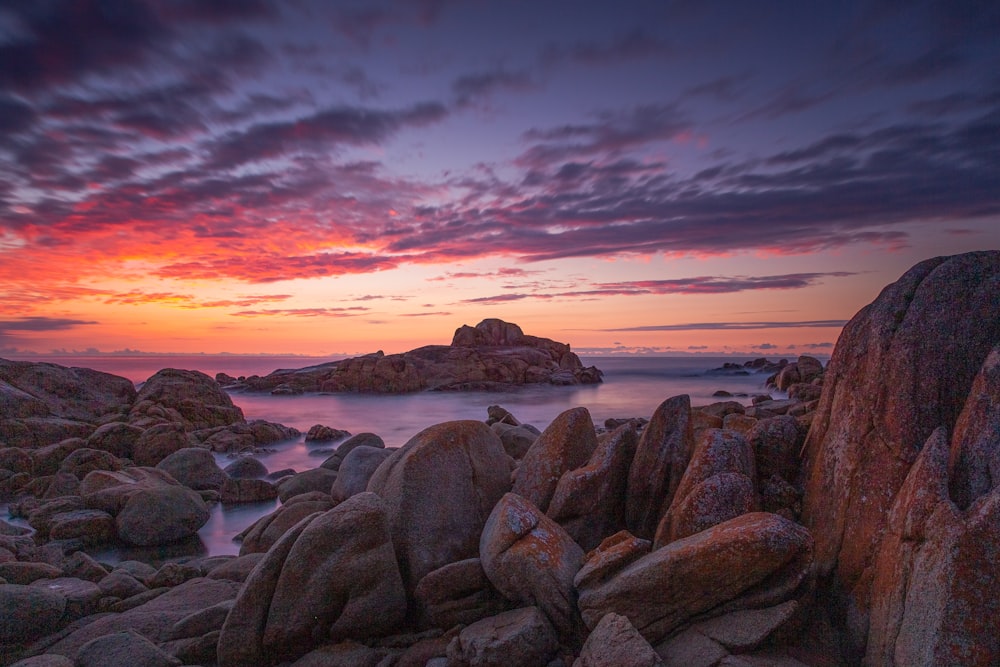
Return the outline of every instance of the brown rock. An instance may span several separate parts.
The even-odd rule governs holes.
[[[74,451],[86,447],[86,441],[82,438],[68,438],[57,443],[45,446],[31,451],[33,461],[32,470],[34,475],[38,476],[55,474],[59,470],[61,462]]]
[[[531,502],[542,511],[546,511],[563,474],[581,466],[588,460],[597,446],[596,434],[590,414],[586,408],[579,407],[564,411],[539,436],[525,454],[516,472],[512,491]]]
[[[643,638],[626,617],[610,612],[600,620],[585,642],[573,667],[662,667],[662,661],[649,643]]]
[[[365,491],[372,476],[377,468],[392,454],[392,450],[363,446],[351,448],[338,467],[337,476],[330,490],[331,498],[335,501],[341,501]]]
[[[31,586],[12,584],[0,584],[0,643],[7,644],[26,643],[50,633],[57,629],[63,620],[66,607],[66,598],[57,592]]]
[[[426,574],[447,564],[479,555],[480,534],[493,507],[510,486],[510,461],[496,435],[481,421],[455,421],[432,426],[420,432],[382,463],[372,476],[367,489],[383,497],[387,504],[393,544],[407,590],[411,592]]]
[[[1000,401],[1000,346],[997,346],[987,357],[971,388],[964,408],[955,426],[949,457],[950,483],[950,496],[959,508],[966,509],[977,499],[1000,485]]]
[[[130,630],[99,637],[81,646],[76,655],[75,663],[76,667],[132,667],[136,665],[142,665],[146,667],[175,667],[181,665],[181,661],[162,650],[143,636]]]
[[[524,607],[484,619],[464,628],[448,647],[448,664],[476,667],[508,667],[512,665],[546,665],[555,654],[559,646],[557,638],[550,623],[537,607]]]
[[[609,579],[620,570],[635,561],[649,554],[652,546],[650,541],[637,538],[626,531],[621,531],[603,540],[597,548],[586,554],[583,564],[574,579],[574,585],[579,589],[586,587],[593,587]]]
[[[798,479],[800,470],[800,461],[799,454],[804,438],[798,427],[796,419],[790,416],[779,416],[759,421],[747,434],[746,438],[753,450],[759,479],[767,479],[775,473],[789,482],[795,483]]]
[[[919,451],[936,427],[954,428],[979,368],[1000,337],[1000,319],[991,315],[1000,311],[1000,252],[990,251],[930,259],[915,265],[845,326],[824,376],[823,392],[804,449],[805,493],[802,518],[815,537],[818,574],[831,584],[828,589],[838,622],[855,619],[849,631],[852,659],[859,659],[863,651],[865,619],[870,606],[870,578],[864,574],[872,566],[889,511]]]
[[[275,485],[279,497],[284,503],[296,496],[312,492],[321,492],[328,495],[337,476],[337,472],[324,468],[316,468],[280,479]]]
[[[81,482],[80,493],[84,505],[89,508],[102,510],[116,516],[125,505],[130,497],[142,490],[148,490],[168,486],[180,486],[177,482],[165,472],[152,468],[129,467],[119,471],[93,471],[87,474]]]
[[[754,453],[746,439],[738,433],[716,429],[709,429],[703,433],[693,453],[689,464],[676,490],[673,501],[658,528],[654,543],[656,548],[759,508],[754,482],[756,478]]]
[[[474,558],[451,563],[431,572],[421,579],[414,592],[414,598],[429,622],[434,626],[446,629],[460,624],[467,625],[486,617],[500,613],[506,608],[506,604],[487,578],[479,558]]]
[[[931,434],[899,491],[888,519],[888,528],[877,552],[871,586],[871,605],[865,663],[891,665],[930,664],[993,665],[1000,661],[1000,636],[997,632],[1000,604],[994,593],[1000,582],[1000,487],[996,487],[974,500],[963,512],[949,498],[948,460],[949,444],[944,427]],[[968,406],[980,410],[983,406],[975,396]]]
[[[406,597],[393,552],[384,502],[374,494],[366,493],[355,496],[327,512],[307,517],[282,537],[250,575],[223,627],[219,642],[219,666],[260,664],[265,665],[301,656],[322,638],[341,639],[349,636],[362,639],[380,635],[393,629],[401,622],[406,610]]]
[[[136,396],[134,404],[129,414],[129,422],[144,428],[159,422],[180,422],[186,430],[196,430],[232,424],[245,420],[241,409],[234,405],[228,394],[210,377],[197,371],[163,369],[148,379]]]
[[[751,512],[686,538],[671,543],[637,560],[603,582],[580,586],[579,608],[588,627],[594,627],[605,614],[613,612],[625,615],[649,642],[658,643],[693,617],[704,614],[717,615],[739,609],[774,605],[792,597],[807,578],[812,559],[812,541],[806,529],[776,515]]]
[[[82,480],[90,472],[94,470],[121,470],[123,466],[122,462],[115,456],[103,450],[84,447],[71,451],[59,464],[58,471],[71,474]]]
[[[157,423],[146,429],[138,439],[133,447],[133,460],[137,465],[150,467],[155,466],[170,455],[183,449],[189,448],[193,444],[186,431],[183,423],[179,422]]]
[[[271,513],[260,518],[245,531],[240,550],[240,556],[244,556],[249,554],[266,552],[290,529],[307,516],[332,509],[333,504],[328,497],[308,498],[300,496],[300,501],[293,500],[281,506]]]
[[[509,492],[496,504],[483,530],[479,549],[482,566],[488,578],[500,593],[514,602],[537,605],[550,620],[561,637],[572,643],[580,636],[581,624],[575,602],[576,594],[573,581],[582,564],[583,553],[580,548],[559,525],[543,514],[527,500]]]
[[[100,510],[80,509],[53,515],[49,523],[49,537],[53,540],[69,540],[78,539],[84,544],[90,546],[108,544],[114,541],[117,535],[115,519],[109,514]]]
[[[157,468],[166,472],[183,485],[196,491],[207,490],[219,491],[227,478],[225,474],[216,462],[211,452],[206,449],[198,447],[187,447],[171,453],[156,464]]]
[[[226,478],[220,490],[220,500],[224,505],[259,502],[278,499],[278,492],[274,485],[262,479],[238,479]]]
[[[105,451],[116,457],[131,459],[134,453],[134,446],[143,432],[141,428],[122,422],[111,422],[100,426],[87,438],[87,448]]]
[[[686,394],[665,400],[656,410],[640,438],[628,478],[626,504],[626,525],[631,532],[640,538],[649,539],[653,538],[660,520],[669,507],[689,461],[695,444],[692,430],[690,400]]]
[[[119,538],[127,544],[141,546],[162,545],[172,543],[195,534],[209,519],[210,513],[202,498],[194,491],[178,485],[140,490],[129,497],[124,506],[116,516],[116,525]]]
[[[729,651],[739,654],[754,650],[775,633],[791,622],[800,609],[800,603],[794,599],[778,605],[761,609],[739,610],[698,623],[692,626],[694,630],[714,640]]]
[[[633,423],[628,423],[604,438],[594,451],[586,465],[564,473],[559,480],[547,512],[548,516],[560,524],[585,551],[595,548],[606,537],[622,529],[625,524],[625,497],[630,466],[635,453],[638,438]]]

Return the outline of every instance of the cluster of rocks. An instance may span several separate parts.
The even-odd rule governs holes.
[[[569,345],[545,338],[525,335],[517,325],[497,319],[487,319],[472,327],[464,325],[457,330],[450,345],[430,345],[403,353],[386,355],[380,352],[299,369],[281,369],[263,377],[255,376],[236,378],[226,375],[217,376],[218,381],[231,390],[293,394],[321,392],[403,393],[427,390],[449,391],[498,390],[529,384],[575,385],[601,383],[603,373],[595,367],[585,367]]]
[[[26,519],[35,530],[36,540],[52,540],[52,551],[111,545],[152,546],[168,544],[193,536],[209,518],[208,502],[236,503],[277,498],[277,486],[262,478],[267,470],[247,472],[246,465],[237,461],[227,470],[220,469],[213,452],[247,452],[299,436],[298,430],[265,421],[248,421],[214,380],[202,373],[170,369],[159,371],[138,390],[127,379],[86,369],[61,367],[54,364],[0,361],[0,497],[16,500],[9,506],[12,516]]]
[[[799,358],[782,383],[821,387],[820,399],[759,399],[750,408],[732,400],[694,408],[686,395],[669,398],[646,420],[622,420],[599,432],[585,408],[568,409],[540,433],[500,407],[489,408],[489,420],[444,422],[421,431],[400,449],[388,449],[371,433],[346,442],[318,469],[286,477],[278,485],[283,505],[244,531],[239,556],[193,559],[154,570],[131,562],[108,568],[77,551],[67,554],[7,525],[0,539],[0,655],[4,664],[37,665],[281,665],[643,667],[662,665],[993,665],[1000,661],[1000,474],[1000,252],[928,260],[912,269],[849,322],[824,373],[816,374],[813,359]]]

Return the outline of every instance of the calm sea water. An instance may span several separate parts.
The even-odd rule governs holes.
[[[543,429],[560,413],[572,407],[585,406],[598,426],[608,418],[649,417],[662,400],[680,394],[690,394],[694,406],[722,400],[711,396],[717,390],[750,395],[764,391],[765,373],[741,376],[710,373],[727,361],[743,363],[747,358],[717,357],[625,357],[583,358],[585,365],[596,365],[605,372],[604,384],[573,387],[529,386],[506,392],[421,393],[395,396],[354,395],[350,394],[289,396],[234,393],[232,397],[248,419],[264,419],[292,426],[304,432],[317,423],[356,433],[367,431],[379,434],[390,448],[401,446],[413,435],[430,425],[457,419],[485,420],[490,405],[503,405],[520,420]],[[304,357],[249,357],[198,355],[190,356],[84,357],[62,357],[45,360],[67,366],[82,366],[113,373],[140,383],[164,367],[200,370],[212,376],[221,371],[234,376],[268,373],[276,369],[303,367],[330,360]],[[240,547],[231,538],[261,516],[274,510],[276,501],[228,508],[214,506],[211,519],[200,531],[201,542],[187,545],[185,553],[236,554]],[[317,467],[332,451],[329,445],[307,445],[301,439],[276,445],[259,457],[271,472],[289,467],[299,471]],[[117,551],[97,555],[110,560],[130,557],[129,552]],[[224,455],[219,455],[220,466],[230,462]],[[749,404],[749,398],[736,398]]]

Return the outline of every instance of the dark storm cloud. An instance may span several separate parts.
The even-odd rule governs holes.
[[[456,99],[456,106],[466,106],[480,99],[489,97],[495,92],[507,90],[512,91],[522,91],[531,89],[535,85],[529,73],[525,71],[509,71],[502,69],[488,71],[464,75],[454,80],[451,87]]]
[[[216,168],[229,168],[253,161],[277,157],[298,151],[311,151],[324,150],[336,144],[356,145],[375,144],[385,140],[404,127],[421,127],[441,120],[449,114],[444,106],[434,102],[425,102],[402,110],[388,111],[357,107],[333,107],[296,120],[256,124],[245,130],[227,133],[209,146],[210,157],[209,164]]]
[[[7,331],[26,331],[39,332],[64,330],[83,325],[98,324],[94,321],[65,318],[38,317],[25,317],[12,320],[0,320],[0,333]]]
[[[546,64],[554,64],[568,60],[589,66],[614,64],[623,61],[657,57],[669,57],[675,55],[675,51],[671,45],[661,38],[652,34],[641,28],[634,29],[615,38],[611,42],[578,41],[568,45],[550,44],[543,49],[541,56],[542,62]]]
[[[72,80],[85,74],[107,71],[120,66],[131,67],[143,62],[150,48],[163,41],[168,30],[146,4],[129,0],[63,0],[47,2],[25,2],[6,0],[0,7],[13,15],[19,31],[10,39],[0,45],[0,88],[28,91]]]
[[[0,95],[0,143],[4,142],[12,135],[22,132],[31,128],[36,120],[37,115],[33,107],[14,97],[4,95]]]

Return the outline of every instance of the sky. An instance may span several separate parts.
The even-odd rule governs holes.
[[[456,327],[494,317],[518,323],[526,333],[567,341],[580,353],[828,355],[843,324],[909,267],[926,258],[1000,246],[1000,4],[992,0],[825,2],[374,0],[0,0],[0,356],[79,351],[343,355],[448,343]]]

